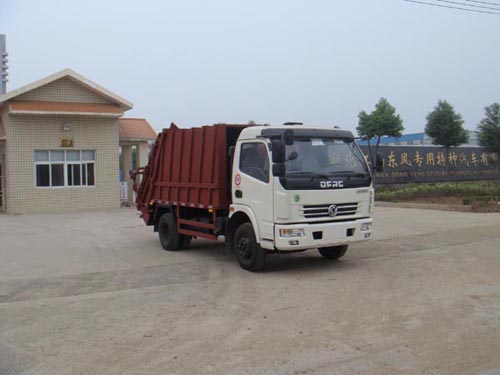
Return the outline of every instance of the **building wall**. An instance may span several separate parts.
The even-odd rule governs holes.
[[[10,114],[3,119],[7,134],[6,155],[6,212],[13,214],[76,211],[88,209],[99,209],[116,208],[120,207],[119,194],[119,138],[118,119],[112,118],[99,118],[88,116],[54,116],[14,115]],[[35,187],[34,150],[64,150],[60,147],[60,139],[63,135],[63,127],[65,123],[70,125],[69,135],[73,137],[74,144],[73,148],[65,148],[71,150],[96,150],[95,173],[96,187],[73,187],[39,188]]]
[[[93,92],[85,88],[66,77],[57,80],[21,95],[15,98],[14,100],[41,101],[71,102],[76,103],[95,103],[106,104],[113,103],[104,97]]]
[[[399,138],[383,136],[380,141],[380,145],[399,146],[404,146],[408,145],[413,146],[418,146],[422,145],[431,146],[433,145],[433,140],[427,135],[423,132],[419,133],[404,134]],[[468,143],[460,145],[460,147],[479,147],[478,135],[477,131],[466,130],[468,135],[469,139]],[[357,143],[360,145],[368,145],[368,141],[358,141]],[[376,143],[376,139],[372,139],[370,144],[374,145]]]
[[[0,145],[0,163],[2,163],[2,181],[0,181],[2,184],[2,199],[3,199],[1,211],[5,211],[6,207],[6,198],[7,200],[6,191],[6,178],[7,174],[6,155],[6,150],[7,148],[6,141],[2,141]],[[2,124],[5,134],[7,130],[6,125],[7,115],[5,110],[2,110],[5,108],[0,107],[0,120]]]
[[[5,188],[4,184],[5,178],[5,168],[3,160],[4,160],[5,156],[5,142],[1,140],[0,141],[0,166],[1,170],[0,179],[0,211],[4,211],[4,202],[5,194],[4,196]]]

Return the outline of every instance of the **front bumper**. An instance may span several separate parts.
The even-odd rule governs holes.
[[[355,242],[364,241],[371,239],[372,233],[371,225],[369,230],[361,231],[362,225],[366,223],[372,224],[373,218],[365,218],[350,221],[340,222],[335,222],[312,224],[275,225],[275,249],[283,251],[303,250],[314,248],[327,247],[347,244]],[[280,229],[304,229],[305,237],[280,237]]]

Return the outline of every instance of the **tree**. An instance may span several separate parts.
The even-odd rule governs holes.
[[[500,103],[495,103],[485,108],[485,116],[480,122],[478,126],[479,136],[479,141],[481,145],[488,151],[493,152],[500,153]]]
[[[479,136],[479,143],[488,151],[497,153],[498,161],[500,158],[500,103],[495,103],[485,108],[485,116],[480,122],[478,126]],[[500,164],[498,164],[498,168],[500,169]]]
[[[454,108],[446,100],[439,100],[437,105],[432,112],[427,115],[427,123],[425,129],[425,133],[432,138],[432,143],[436,145],[441,145],[446,147],[447,155],[450,147],[459,145],[468,142],[468,137],[463,125],[464,122],[461,115],[455,112]]]
[[[401,137],[404,128],[402,120],[398,114],[396,114],[396,109],[389,102],[386,98],[381,98],[375,107],[375,110],[368,114],[364,111],[361,111],[358,116],[359,120],[357,131],[359,136],[367,138],[370,157],[373,166],[373,156],[371,148],[371,141],[374,137],[377,140],[375,153],[377,154],[381,137],[384,136]]]

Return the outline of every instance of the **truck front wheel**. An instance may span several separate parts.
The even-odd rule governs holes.
[[[323,248],[319,248],[318,250],[323,257],[327,259],[335,260],[340,258],[345,255],[346,252],[348,248],[348,245],[340,245],[342,246],[327,247]]]
[[[160,218],[158,225],[158,230],[160,242],[163,248],[163,249],[171,251],[177,250],[180,248],[181,240],[176,228],[176,223],[174,217],[171,213],[164,213]]]
[[[234,249],[236,257],[241,267],[246,270],[254,272],[261,270],[264,266],[267,254],[266,250],[260,247],[256,240],[254,231],[251,223],[245,223],[240,225],[236,231],[234,238]]]

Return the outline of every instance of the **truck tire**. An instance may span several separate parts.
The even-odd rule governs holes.
[[[234,238],[234,249],[236,257],[241,267],[246,270],[254,272],[261,270],[264,266],[267,254],[267,251],[261,247],[256,241],[255,235],[252,224],[247,222],[239,226],[236,231]]]
[[[327,247],[323,248],[319,248],[318,250],[323,257],[327,259],[336,260],[344,256],[348,248],[348,245],[340,245],[342,246]]]
[[[177,231],[176,224],[174,217],[171,213],[164,213],[160,218],[158,225],[158,230],[160,242],[164,250],[173,251],[178,250],[180,247],[181,239]]]
[[[186,235],[179,235],[180,238],[179,249],[188,249],[190,245],[192,238],[192,236]]]

